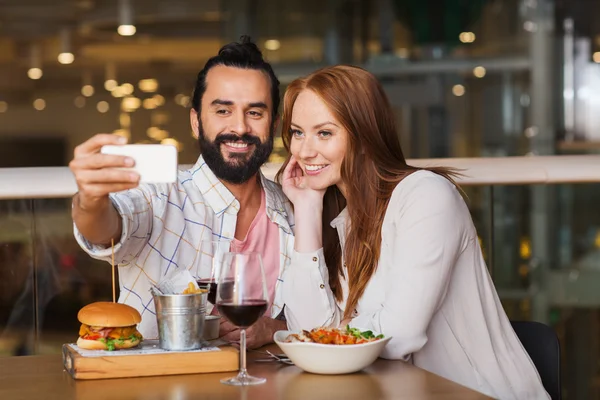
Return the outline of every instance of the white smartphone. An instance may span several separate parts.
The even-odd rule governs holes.
[[[171,183],[177,181],[178,164],[177,151],[176,147],[171,145],[149,144],[132,144],[130,145],[106,145],[101,148],[101,153],[106,154],[126,156],[131,157],[135,162],[135,167],[123,169],[134,171],[140,174],[140,181],[150,183]]]

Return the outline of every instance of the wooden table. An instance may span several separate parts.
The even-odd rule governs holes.
[[[221,384],[218,380],[235,374],[222,373],[82,381],[75,381],[63,370],[60,356],[32,356],[0,358],[0,399],[13,400],[67,400],[72,399],[93,400],[98,399],[117,400],[140,399],[144,400],[231,399],[241,400],[252,399],[269,400],[273,399],[298,400],[334,399],[349,400],[404,399],[408,400],[489,399],[488,397],[409,364],[398,361],[378,360],[362,372],[348,375],[330,376],[303,373],[299,368],[278,363],[257,363],[252,360],[266,357],[255,352],[248,352],[248,369],[250,374],[267,378],[267,383],[250,387],[233,387]],[[270,350],[279,351],[271,345]]]

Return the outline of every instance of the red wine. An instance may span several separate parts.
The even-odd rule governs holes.
[[[204,288],[208,288],[209,290],[208,294],[207,299],[209,303],[214,304],[216,303],[217,287],[217,282],[212,279],[208,278],[206,279],[201,279],[197,281],[199,287]]]
[[[209,292],[207,297],[207,301],[212,304],[216,304],[218,284],[216,281],[210,278],[203,278],[197,281],[198,286],[202,288],[208,288]],[[229,296],[232,291],[233,291],[234,287],[234,280],[227,280],[222,283],[222,295]]]
[[[267,301],[260,299],[249,299],[239,303],[224,302],[217,304],[218,309],[220,314],[226,317],[233,324],[241,328],[247,328],[253,324],[263,315],[267,308]]]

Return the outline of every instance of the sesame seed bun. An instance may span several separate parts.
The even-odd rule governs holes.
[[[77,317],[80,322],[89,326],[104,327],[109,327],[114,328],[132,326],[136,325],[141,322],[141,314],[134,308],[124,304],[108,302],[96,302],[85,306],[79,312]]]

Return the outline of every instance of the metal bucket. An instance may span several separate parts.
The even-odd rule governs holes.
[[[200,293],[196,294],[176,295],[168,295],[154,294],[153,296],[156,312],[159,336],[159,344],[162,349],[179,351],[186,350],[193,350],[201,348],[205,320],[207,297],[207,293]]]

